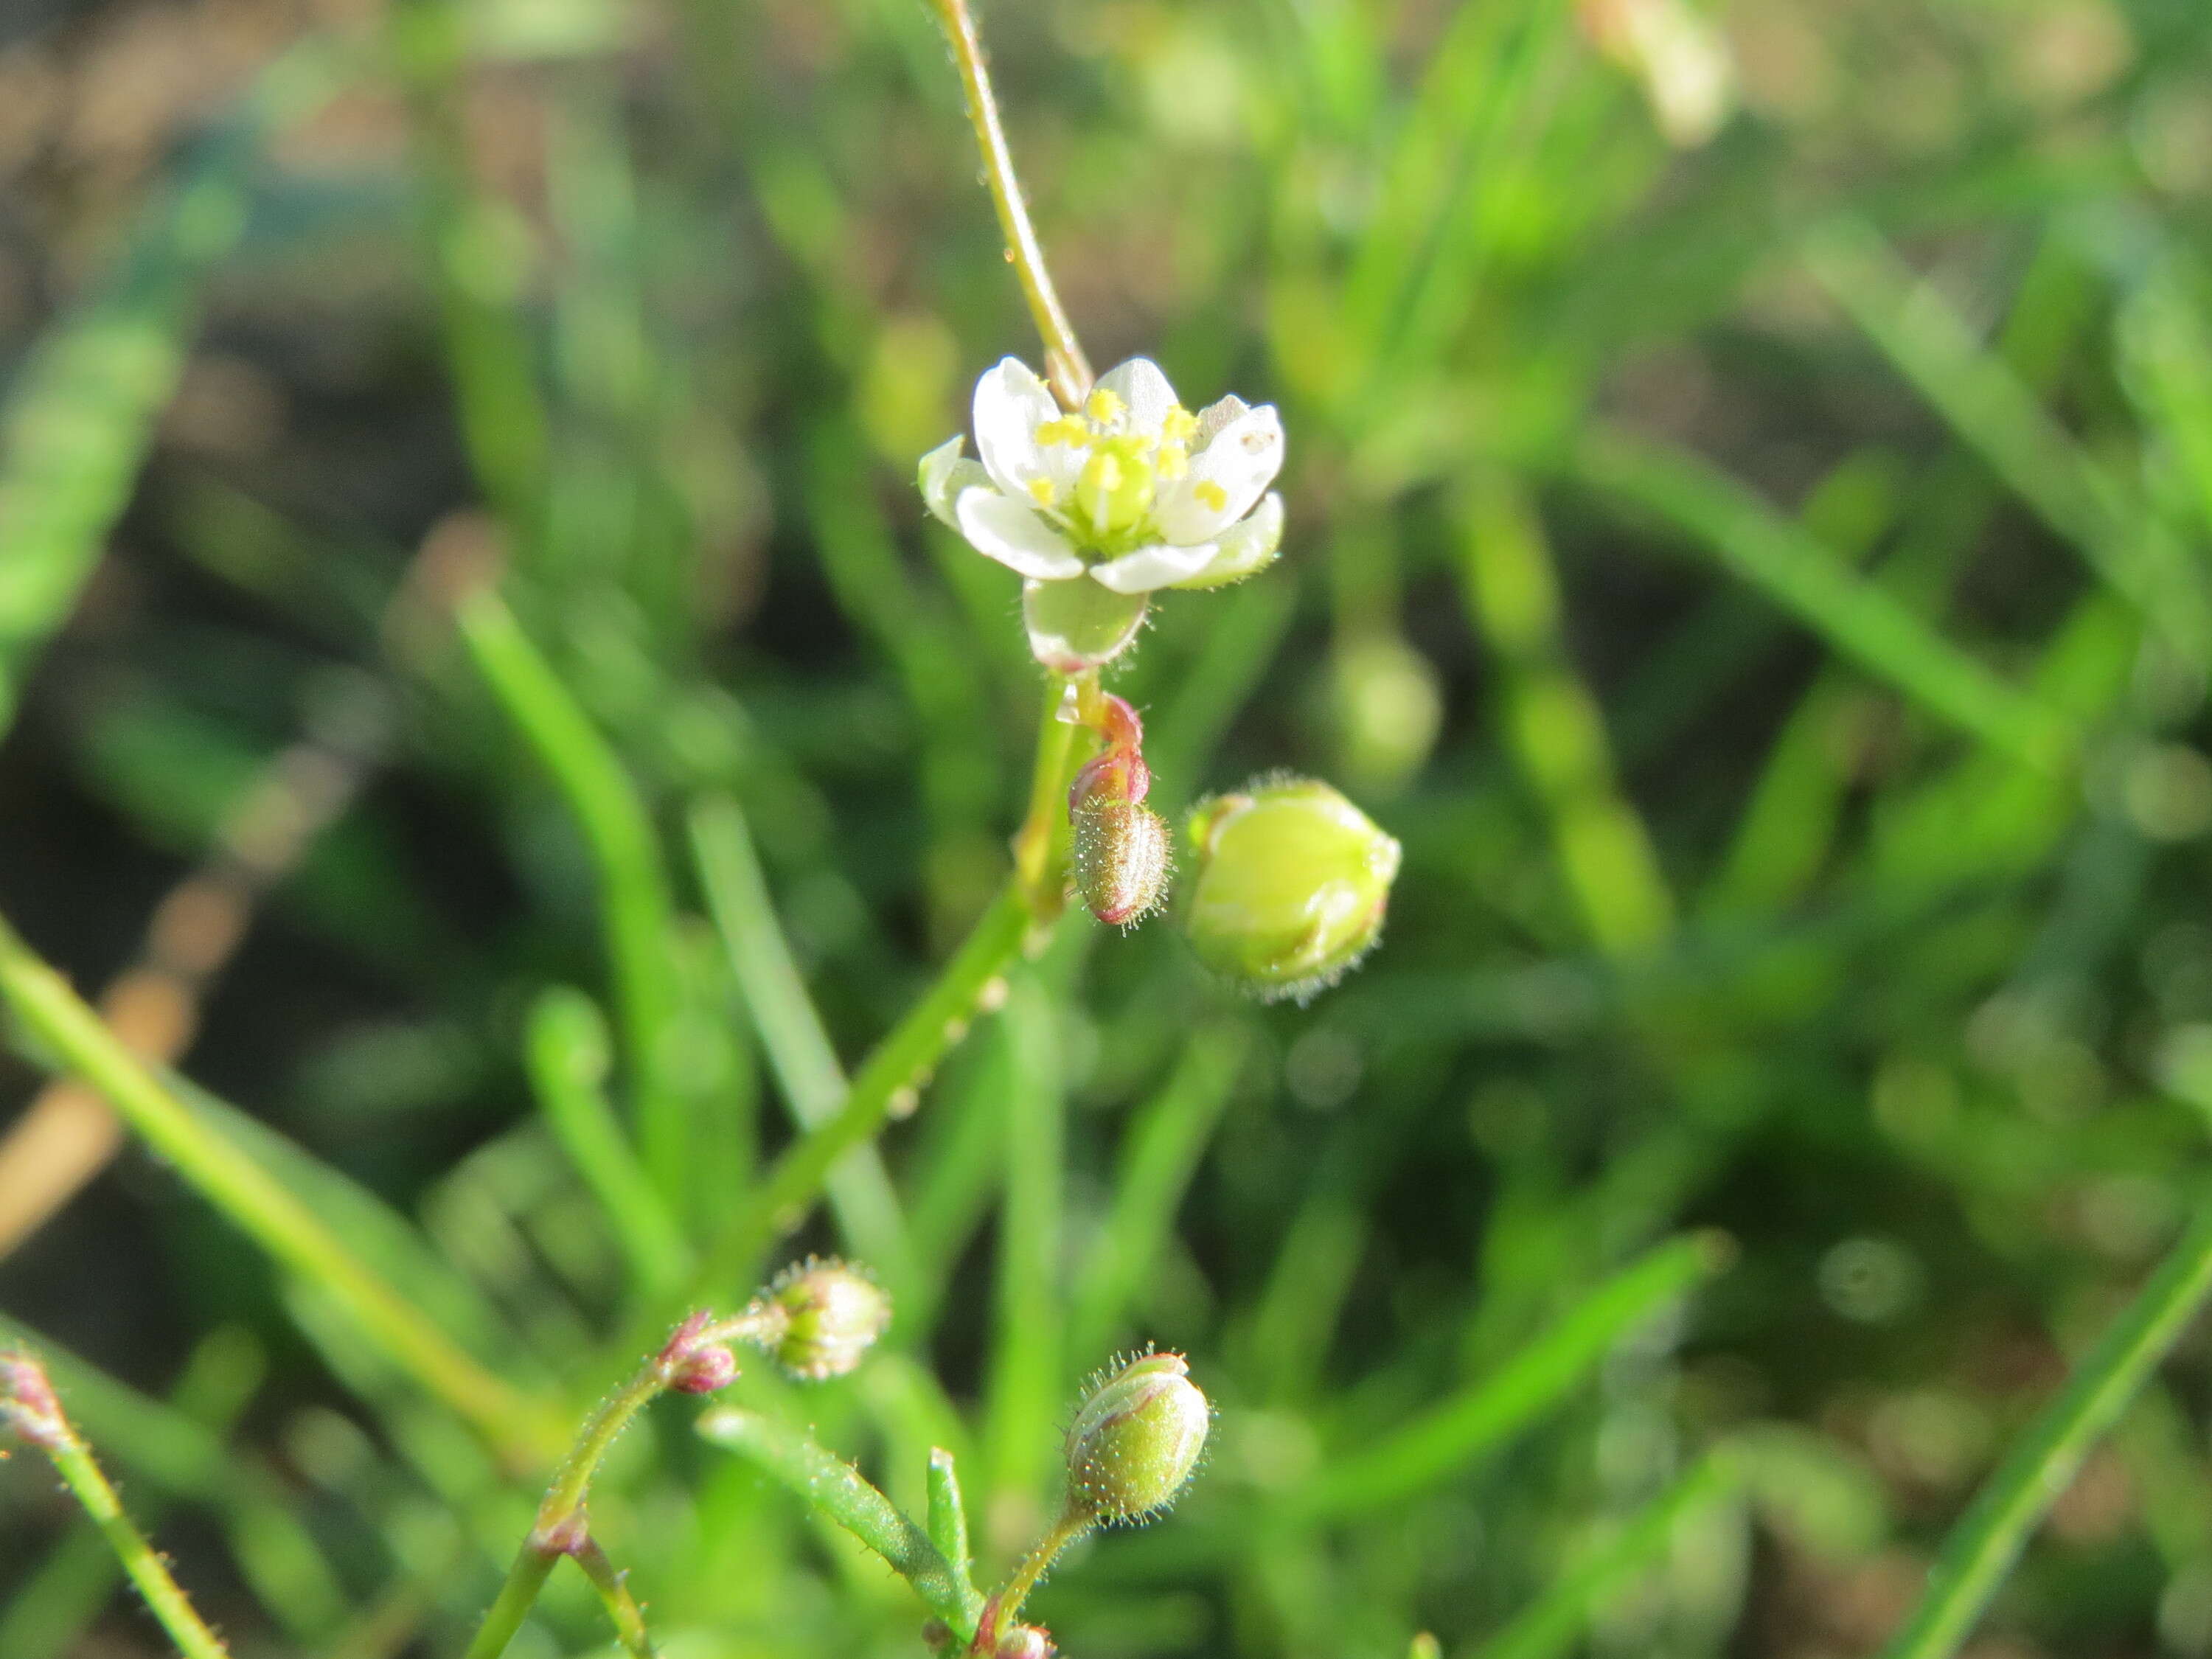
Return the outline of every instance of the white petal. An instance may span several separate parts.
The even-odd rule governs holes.
[[[1232,394],[1224,397],[1199,412],[1197,417],[1197,430],[1192,441],[1193,450],[1202,449],[1216,434],[1249,410],[1249,406],[1240,398]]]
[[[1011,495],[1024,495],[1030,481],[1045,474],[1035,435],[1038,426],[1059,417],[1060,410],[1046,384],[1018,360],[1009,356],[978,380],[973,406],[973,423],[982,464],[1000,489]]]
[[[1097,388],[1113,393],[1128,410],[1127,431],[1146,435],[1158,434],[1169,410],[1176,405],[1176,393],[1164,374],[1149,358],[1133,358],[1109,371],[1097,382]]]
[[[1211,562],[1194,575],[1174,585],[1182,589],[1212,589],[1239,580],[1273,563],[1279,550],[1285,513],[1281,495],[1270,492],[1249,517],[1231,527],[1218,538],[1217,552]]]
[[[1246,515],[1275,477],[1283,462],[1284,436],[1275,407],[1266,405],[1247,410],[1226,424],[1190,461],[1188,474],[1161,491],[1152,520],[1166,540],[1182,544],[1212,539]]]
[[[1091,577],[1113,592],[1127,594],[1143,593],[1180,582],[1207,567],[1217,551],[1210,542],[1191,545],[1154,544],[1090,568]]]
[[[1045,580],[1066,580],[1082,574],[1085,567],[1064,538],[1028,507],[991,489],[979,486],[963,489],[955,503],[957,528],[975,550],[1031,579]]]
[[[963,456],[964,440],[957,435],[921,458],[917,481],[928,510],[945,525],[957,528],[952,506],[964,489],[989,483],[988,473],[978,463]]]

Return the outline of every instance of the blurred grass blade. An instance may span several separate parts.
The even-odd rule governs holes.
[[[1224,1024],[1194,1033],[1168,1082],[1144,1105],[1127,1131],[1108,1212],[1082,1262],[1070,1301],[1068,1351],[1079,1364],[1101,1362],[1174,1228],[1176,1214],[1231,1096],[1249,1048],[1249,1033],[1242,1026]]]
[[[1066,1170],[1066,1089],[1056,1007],[1033,975],[1016,977],[1002,1018],[1011,1057],[1006,1115],[1006,1169],[997,1236],[997,1279],[982,1439],[990,1493],[986,1515],[1019,1514],[1025,1505],[1042,1504],[1064,1385],[1066,1299],[1061,1278]],[[993,1548],[1018,1547],[1024,1540],[990,1535],[985,1542]]]
[[[641,1156],[666,1200],[684,1214],[689,1197],[690,1127],[684,1101],[665,1076],[672,1030],[680,1015],[681,994],[674,967],[673,911],[656,830],[638,787],[611,747],[496,592],[477,588],[456,607],[461,633],[485,682],[556,782],[590,849],[601,884],[600,906],[633,1095],[633,1108]]]
[[[2202,572],[2183,562],[2119,478],[2087,456],[1998,356],[1982,349],[1937,289],[1907,269],[1871,227],[1856,219],[1838,217],[1808,234],[1802,245],[1805,264],[1907,378],[2048,527],[2074,546],[2096,574],[2203,658],[2212,641],[2212,614]]]
[[[274,130],[305,117],[331,95],[339,82],[337,58],[325,44],[313,41],[284,54],[263,72],[234,113],[198,147],[180,177],[163,190],[135,229],[116,268],[87,299],[41,339],[0,408],[0,732],[11,724],[33,655],[65,619],[126,504],[162,411],[173,398],[198,324],[203,286],[246,231],[250,179]]]
[[[1032,920],[1018,884],[1009,882],[922,998],[869,1055],[837,1114],[785,1149],[757,1191],[736,1206],[695,1283],[703,1296],[750,1277],[763,1255],[779,1235],[798,1225],[840,1158],[878,1133],[902,1092],[918,1089],[955,1042],[1020,954]]]
[[[2075,1369],[2063,1389],[2030,1425],[1954,1527],[1932,1569],[1923,1600],[1884,1652],[1884,1659],[1948,1659],[1972,1632],[2036,1526],[2067,1491],[2094,1443],[2111,1428],[2212,1295],[2212,1203],[2200,1200],[2197,1216],[2174,1249]]]
[[[1666,1554],[1682,1517],[1733,1490],[1736,1478],[1723,1455],[1708,1456],[1586,1559],[1560,1577],[1534,1604],[1474,1650],[1471,1659],[1553,1659],[1573,1651],[1602,1602],[1643,1567]]]
[[[2075,750],[2078,735],[2066,720],[2006,684],[1983,665],[1940,635],[1905,605],[1844,568],[1826,547],[1740,485],[1694,456],[1601,429],[1593,431],[1578,448],[1574,465],[1585,481],[1665,517],[1708,546],[1733,574],[1763,592],[1838,652],[1948,722],[2041,770],[2061,770]]]
[[[757,1035],[799,1127],[811,1131],[834,1117],[850,1093],[849,1085],[796,965],[774,910],[743,814],[733,799],[721,795],[700,801],[690,814],[690,838],[702,888]],[[896,1300],[911,1291],[913,1255],[900,1203],[877,1147],[863,1144],[847,1153],[830,1170],[825,1182],[836,1213],[853,1251],[881,1276]]]
[[[1615,958],[1644,954],[1661,945],[1673,927],[1675,906],[1641,815],[1621,792],[1598,701],[1575,667],[1560,630],[1561,600],[1552,553],[1533,507],[1508,478],[1494,472],[1472,489],[1466,504],[1460,574],[1472,623],[1499,663],[1506,685],[1508,738],[1522,773],[1549,817],[1557,860],[1590,936],[1601,951]]]
[[[540,1405],[463,1352],[412,1303],[343,1244],[325,1213],[197,1115],[118,1042],[61,976],[31,952],[6,921],[0,920],[0,992],[35,1042],[106,1097],[130,1126],[191,1186],[286,1267],[327,1291],[387,1356],[520,1464],[527,1467],[557,1452],[567,1431]]]
[[[752,1412],[726,1407],[708,1413],[698,1421],[698,1432],[709,1442],[739,1454],[781,1482],[801,1499],[846,1528],[909,1582],[927,1606],[963,1643],[972,1638],[975,1626],[966,1586],[928,1537],[854,1468],[801,1434]]]
[[[664,1297],[678,1289],[692,1264],[691,1251],[672,1214],[627,1140],[603,1090],[611,1043],[598,1007],[580,992],[556,986],[543,994],[532,1009],[526,1041],[528,1069],[538,1102],[570,1162],[598,1201],[641,1291],[650,1297]]]
[[[1520,1348],[1492,1375],[1481,1378],[1381,1441],[1319,1473],[1287,1498],[1284,1511],[1295,1521],[1310,1523],[1374,1511],[1438,1484],[1519,1431],[1592,1373],[1617,1340],[1638,1322],[1726,1266],[1733,1248],[1716,1234],[1681,1237],[1657,1249],[1591,1291],[1546,1331]]]

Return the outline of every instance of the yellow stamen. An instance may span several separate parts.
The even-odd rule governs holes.
[[[1030,492],[1040,507],[1049,508],[1054,505],[1057,493],[1054,483],[1048,478],[1038,477],[1030,480],[1028,486]]]
[[[1041,447],[1060,444],[1073,447],[1082,447],[1090,441],[1091,433],[1082,422],[1070,416],[1047,422],[1036,428],[1035,440]]]
[[[1167,442],[1159,446],[1153,463],[1156,474],[1161,481],[1171,481],[1181,478],[1187,473],[1188,465],[1187,453],[1181,442]]]
[[[1085,402],[1084,411],[1090,420],[1100,425],[1109,425],[1126,412],[1126,406],[1119,397],[1109,390],[1102,387],[1094,390]]]
[[[1164,439],[1178,445],[1186,445],[1196,435],[1199,425],[1196,416],[1178,404],[1171,407],[1163,418],[1162,433]]]
[[[1224,511],[1229,501],[1225,491],[1218,483],[1212,480],[1205,480],[1193,487],[1193,494],[1202,504],[1216,513]]]

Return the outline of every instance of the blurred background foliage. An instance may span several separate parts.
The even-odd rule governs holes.
[[[1076,916],[796,1241],[866,1256],[901,1298],[890,1351],[816,1394],[744,1380],[916,1506],[929,1446],[961,1452],[989,1563],[1020,1548],[1048,1500],[1065,1401],[1117,1343],[1182,1346],[1221,1409],[1209,1468],[1175,1516],[1071,1557],[1035,1607],[1075,1654],[1398,1655],[1425,1629],[1452,1656],[1864,1654],[1899,1624],[1944,1525],[2185,1219],[2212,1112],[2212,767],[2202,750],[2212,640],[2212,27],[2187,0],[1000,0],[980,15],[1043,242],[1094,361],[1154,355],[1194,404],[1231,389],[1285,411],[1291,530],[1277,570],[1223,594],[1175,596],[1113,687],[1143,708],[1167,807],[1280,765],[1331,776],[1407,847],[1385,947],[1311,1007],[1253,1008],[1207,985],[1165,923],[1123,939]],[[927,985],[1001,879],[1038,700],[1008,576],[923,520],[911,473],[1000,355],[1037,356],[981,189],[945,51],[918,0],[13,0],[0,17],[0,909],[88,988],[138,960],[200,964],[164,1006],[191,1078],[330,1222],[507,1377],[581,1408],[657,1287]],[[0,1309],[55,1353],[71,1407],[241,1654],[456,1652],[528,1521],[533,1492],[159,1165],[92,1138],[0,1161]],[[909,1593],[666,1410],[622,1448],[597,1514],[673,1657],[918,1652]],[[2212,1653],[2212,1350],[2192,1338],[2064,1495],[1972,1650],[1981,1659]],[[0,1479],[0,1654],[151,1656],[158,1636],[33,1468]],[[626,1234],[570,1130],[613,1088],[678,1237]],[[557,1578],[526,1659],[605,1649],[588,1594]],[[494,559],[516,618],[456,641],[446,599]]]

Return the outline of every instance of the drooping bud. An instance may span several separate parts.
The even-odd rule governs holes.
[[[1115,926],[1131,926],[1159,905],[1170,866],[1170,837],[1167,823],[1148,807],[1138,804],[1109,800],[1085,803],[1073,811],[1073,866],[1077,887],[1088,908],[1100,921]]]
[[[1188,1379],[1186,1360],[1176,1353],[1153,1353],[1133,1359],[1098,1381],[1079,1408],[1067,1435],[1068,1510],[1071,1516],[1093,1523],[1133,1522],[1148,1519],[1171,1504],[1196,1468],[1210,1426],[1210,1407],[1203,1393]]]
[[[1156,908],[1164,896],[1172,862],[1170,835],[1165,823],[1144,803],[1152,777],[1141,755],[1141,722],[1125,701],[1107,694],[1090,720],[1105,742],[1100,752],[1079,771],[1068,795],[1073,833],[1073,863],[1075,886],[1095,916],[1109,925],[1128,926]]]
[[[773,1285],[768,1304],[785,1315],[780,1334],[769,1346],[777,1362],[797,1377],[818,1381],[848,1374],[888,1327],[893,1311],[888,1293],[863,1273],[835,1259],[810,1259],[781,1274]]]
[[[1332,983],[1358,960],[1378,938],[1401,852],[1400,845],[1330,786],[1310,780],[1281,777],[1203,804],[1192,813],[1188,830],[1200,864],[1185,929],[1205,964],[1265,1000],[1308,996]]]

